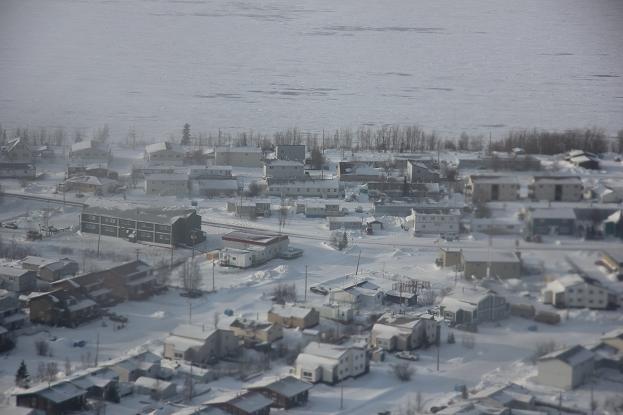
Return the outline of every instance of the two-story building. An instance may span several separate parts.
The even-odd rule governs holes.
[[[488,176],[470,175],[465,185],[465,197],[475,203],[502,201],[514,201],[518,200],[520,187],[518,180],[515,176]]]
[[[184,164],[185,158],[185,151],[180,145],[170,142],[162,142],[151,144],[146,146],[144,154],[144,159],[147,166],[180,166]]]
[[[360,346],[344,346],[314,342],[310,342],[296,358],[294,373],[300,379],[312,383],[324,382],[330,384],[335,384],[347,378],[360,376],[368,372],[369,368],[369,361],[366,349]]]
[[[528,186],[529,193],[529,197],[534,200],[556,201],[573,202],[582,200],[583,196],[583,187],[581,179],[576,176],[534,176],[531,180]]]
[[[289,182],[305,180],[306,175],[305,174],[304,165],[302,162],[286,160],[268,160],[264,163],[263,172],[263,176],[269,183],[280,182]]]

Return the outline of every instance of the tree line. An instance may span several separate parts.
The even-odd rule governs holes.
[[[463,132],[457,137],[443,137],[434,131],[427,131],[416,125],[387,125],[376,127],[343,128],[318,132],[307,132],[295,127],[266,134],[251,130],[235,132],[200,132],[193,134],[190,124],[186,123],[180,131],[179,135],[173,134],[168,137],[168,141],[177,142],[183,145],[202,147],[227,146],[257,146],[268,152],[278,145],[306,145],[308,149],[337,149],[345,151],[369,151],[403,153],[429,151],[457,150],[462,151],[480,151],[484,150],[509,152],[516,148],[522,148],[527,154],[556,154],[576,149],[597,153],[611,151],[623,153],[623,128],[613,139],[607,136],[605,130],[599,128],[569,129],[562,131],[553,131],[536,129],[512,130],[499,137],[487,137]],[[111,140],[111,132],[107,125],[94,129],[90,135],[81,130],[75,130],[72,135],[63,128],[48,129],[44,128],[36,129],[24,127],[9,131],[0,125],[0,145],[13,137],[22,137],[32,145],[53,145],[58,146],[69,145],[89,138],[99,141]],[[127,132],[114,140],[120,144],[134,148],[162,140],[154,138],[148,140],[132,126]]]

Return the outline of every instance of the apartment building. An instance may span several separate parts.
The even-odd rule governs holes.
[[[470,175],[465,185],[465,197],[473,202],[511,201],[516,201],[519,197],[520,184],[515,176],[486,176]]]
[[[583,187],[581,179],[576,176],[534,176],[531,180],[528,186],[529,193],[529,197],[534,200],[556,201],[573,202],[582,200],[583,196]]]

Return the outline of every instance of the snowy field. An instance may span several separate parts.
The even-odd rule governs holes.
[[[415,123],[442,134],[457,136],[461,132],[495,134],[516,127],[562,128],[593,126],[605,127],[613,134],[622,127],[623,101],[623,2],[616,0],[531,0],[516,2],[489,0],[455,1],[396,0],[389,3],[369,0],[270,0],[248,1],[202,0],[191,1],[163,0],[141,1],[3,0],[0,4],[0,121],[6,129],[21,126],[38,127],[93,128],[108,124],[115,139],[124,138],[131,125],[146,139],[165,138],[189,121],[195,131],[233,131],[250,129],[266,132],[298,125],[303,130],[392,123]]]

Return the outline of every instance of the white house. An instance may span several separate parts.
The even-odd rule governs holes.
[[[416,236],[429,234],[440,235],[443,237],[453,237],[459,234],[460,228],[460,215],[453,213],[423,213],[412,210],[412,215],[407,218],[407,222],[413,221],[413,234]]]
[[[543,303],[552,305],[561,308],[570,308],[581,307],[599,309],[606,309],[610,304],[609,298],[611,294],[607,287],[602,286],[598,281],[591,279],[586,279],[576,274],[571,274],[550,282],[543,290]]]
[[[69,156],[70,160],[75,163],[85,164],[98,163],[105,164],[109,162],[111,158],[111,152],[110,147],[106,144],[98,141],[90,140],[87,140],[72,144]]]
[[[214,165],[223,166],[246,167],[257,168],[262,167],[262,150],[258,147],[217,147],[215,150],[215,156]]]
[[[341,287],[331,289],[329,293],[329,299],[331,303],[344,304],[356,309],[361,308],[372,308],[381,305],[383,302],[384,294],[380,289],[380,287],[369,281],[366,280],[362,281],[350,283]]]
[[[305,179],[305,174],[304,165],[302,162],[286,160],[268,160],[264,163],[263,172],[263,177],[270,181],[300,181]]]
[[[534,176],[528,186],[529,192],[529,197],[534,200],[561,201],[569,202],[582,200],[583,196],[583,187],[581,179],[576,176]]]
[[[150,174],[145,177],[145,195],[164,196],[189,196],[189,188],[188,175],[181,173],[172,173],[170,174]]]
[[[185,152],[181,146],[175,143],[166,142],[165,142],[151,144],[146,146],[144,154],[144,159],[147,166],[180,166],[184,164]]]
[[[349,377],[355,377],[366,373],[369,369],[369,362],[365,348],[357,346],[343,346],[314,342],[310,342],[298,356],[295,363],[295,375],[302,380],[314,383],[322,382],[332,384],[337,383]]]
[[[134,393],[139,394],[148,395],[154,399],[158,400],[170,398],[176,395],[176,391],[177,387],[175,383],[169,382],[162,380],[145,376],[140,376],[134,383]]]
[[[388,351],[400,350],[402,351],[415,349],[427,344],[435,344],[437,340],[438,327],[441,322],[430,314],[408,315],[398,315],[391,313],[387,313],[379,318],[372,328],[370,338],[370,344],[375,347],[380,347]]]
[[[310,180],[287,183],[268,183],[267,194],[273,196],[302,197],[311,197],[336,198],[340,196],[340,180],[328,179],[326,180]]]
[[[465,197],[472,200],[473,202],[510,201],[518,200],[520,186],[516,176],[486,176],[470,175],[465,186]]]
[[[226,266],[245,268],[258,265],[266,262],[280,255],[288,252],[289,248],[289,239],[287,235],[281,235],[261,232],[243,231],[235,231],[222,236],[224,247],[219,254],[219,261],[221,265]]]
[[[536,378],[538,383],[563,389],[573,389],[581,385],[587,378],[593,374],[594,368],[594,354],[582,346],[577,345],[572,347],[553,352],[539,358],[537,362],[538,374]]]

